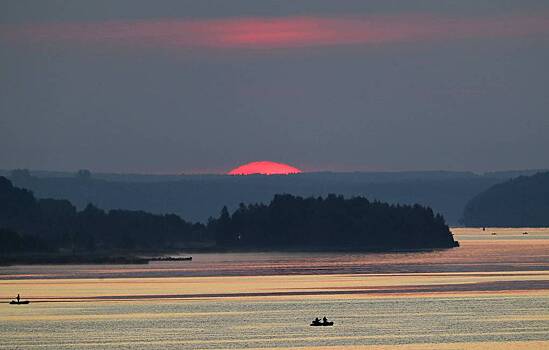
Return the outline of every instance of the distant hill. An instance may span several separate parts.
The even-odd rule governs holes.
[[[482,191],[497,183],[504,181],[511,175],[506,173],[491,173],[491,175],[479,175],[469,172],[429,171],[407,172],[364,172],[332,173],[328,172],[306,173],[284,176],[171,175],[101,174],[91,174],[84,172],[76,174],[58,172],[22,171],[6,172],[15,185],[32,190],[38,197],[70,200],[77,208],[82,209],[89,203],[108,209],[119,209],[142,210],[158,214],[175,213],[187,219],[205,223],[210,216],[217,215],[225,204],[232,211],[242,203],[247,204],[260,202],[267,203],[278,193],[287,193],[306,197],[311,196],[325,196],[331,192],[348,196],[361,196],[391,203],[412,204],[416,203],[433,208],[436,213],[441,213],[450,225],[456,225],[468,200]]]
[[[485,226],[506,227],[545,227],[549,226],[549,172],[544,172],[529,176],[522,176],[493,186],[479,194],[467,203],[463,215],[462,221],[464,225],[479,227]]]

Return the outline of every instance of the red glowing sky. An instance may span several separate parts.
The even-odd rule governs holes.
[[[13,42],[48,43],[54,42],[80,44],[106,44],[125,47],[130,46],[176,48],[202,47],[207,48],[232,48],[249,49],[288,48],[345,45],[355,45],[478,38],[511,37],[549,33],[549,16],[543,14],[529,15],[512,14],[504,16],[465,18],[441,17],[428,14],[412,14],[385,16],[341,16],[337,17],[293,16],[275,18],[241,17],[226,19],[175,20],[171,19],[124,21],[84,22],[52,22],[37,24],[0,25],[0,39]]]
[[[257,161],[248,163],[235,168],[228,172],[229,175],[243,175],[260,174],[267,175],[284,174],[282,175],[301,173],[301,170],[287,164],[268,161]]]

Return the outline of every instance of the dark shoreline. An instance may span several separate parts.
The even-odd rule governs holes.
[[[86,264],[93,265],[97,264],[130,265],[144,265],[148,264],[152,261],[166,262],[175,261],[192,261],[191,255],[179,256],[182,254],[205,253],[217,253],[221,254],[226,253],[369,253],[373,254],[384,253],[396,253],[425,252],[448,249],[459,247],[459,242],[456,241],[455,247],[425,247],[403,248],[377,247],[351,247],[347,246],[335,247],[306,247],[284,248],[280,247],[264,248],[257,247],[241,248],[240,249],[232,247],[223,248],[215,247],[207,248],[203,247],[199,248],[191,248],[179,250],[147,252],[119,252],[95,254],[86,253],[78,254],[71,254],[53,253],[0,256],[0,266],[27,265],[36,265],[40,264],[49,265],[75,265]]]
[[[88,255],[90,254],[76,255],[48,254],[42,255],[5,256],[0,257],[0,266],[27,265],[57,265],[102,264],[115,264],[119,265],[132,264],[148,264],[150,259],[131,255],[118,255],[114,256],[102,255]]]

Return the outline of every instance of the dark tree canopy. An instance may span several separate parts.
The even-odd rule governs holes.
[[[545,227],[549,226],[549,172],[544,172],[529,176],[521,176],[503,183],[495,185],[484,191],[469,201],[464,210],[462,221],[466,226],[481,227],[485,226],[504,227]]]
[[[355,249],[452,247],[456,244],[442,216],[434,214],[432,210],[418,205],[391,205],[379,202],[372,202],[360,197],[346,199],[342,196],[330,195],[325,198],[317,197],[304,198],[291,195],[276,195],[269,205],[262,204],[242,205],[230,216],[224,207],[219,219],[210,221],[208,228],[215,231],[218,244],[226,247],[243,248],[307,248],[336,249],[340,248]]]
[[[0,176],[0,228],[4,229],[2,233],[2,239],[13,238],[13,252],[24,250],[25,246],[17,243],[35,237],[42,242],[42,250],[46,250],[51,248],[90,251],[97,248],[106,249],[118,248],[127,249],[141,248],[145,249],[156,248],[180,247],[189,242],[204,239],[205,226],[201,224],[193,224],[182,220],[179,216],[171,214],[163,215],[150,214],[142,211],[116,210],[105,211],[90,204],[83,210],[79,212],[68,200],[48,199],[36,199],[30,191],[14,187],[8,179]],[[29,251],[37,250],[36,244],[29,244]]]
[[[173,214],[159,215],[142,211],[120,210],[103,210],[90,203],[80,212],[68,200],[50,199],[36,199],[30,191],[14,187],[7,178],[0,177],[0,241],[3,245],[2,253],[32,252],[39,250],[83,252],[118,249],[130,250],[177,249],[188,247],[190,243],[210,244],[210,249],[240,249],[244,250],[265,249],[351,249],[355,250],[374,249],[404,249],[453,247],[456,243],[441,215],[435,215],[431,209],[418,205],[391,205],[379,202],[372,202],[360,197],[346,199],[342,196],[330,195],[325,198],[317,197],[302,198],[291,195],[276,195],[269,204],[242,205],[232,213],[224,206],[218,218],[211,218],[207,225],[188,222]]]

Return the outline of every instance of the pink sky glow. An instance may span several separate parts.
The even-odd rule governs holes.
[[[50,43],[85,44],[172,48],[218,48],[259,49],[310,47],[325,46],[378,44],[441,40],[510,37],[549,33],[549,18],[548,14],[526,15],[515,15],[468,18],[439,17],[431,15],[365,16],[321,17],[240,18],[195,20],[175,20],[171,19],[128,21],[78,22],[7,25],[0,26],[0,40],[5,40],[15,43],[29,43],[33,44]]]

